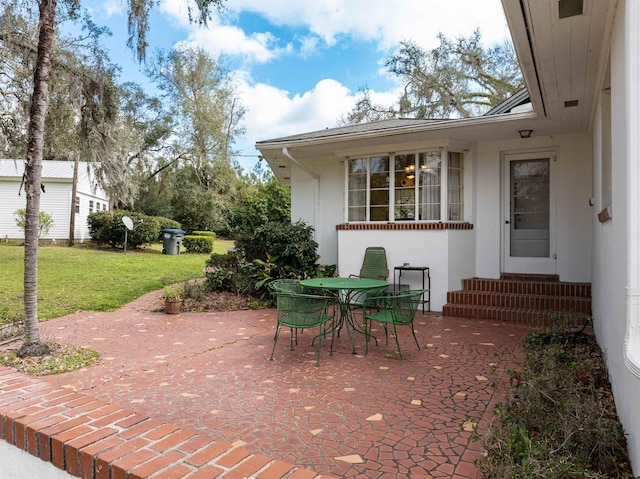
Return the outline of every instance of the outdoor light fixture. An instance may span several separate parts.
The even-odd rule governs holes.
[[[520,137],[524,139],[525,138],[530,138],[533,130],[528,129],[526,130],[519,130]]]

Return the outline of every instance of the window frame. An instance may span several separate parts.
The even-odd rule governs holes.
[[[467,198],[465,185],[467,181],[467,150],[455,148],[437,147],[424,147],[407,151],[360,155],[354,155],[345,158],[344,176],[345,180],[344,201],[344,223],[364,224],[405,223],[409,224],[424,223],[462,223],[466,221],[466,215],[469,208],[465,205]],[[413,186],[413,198],[409,200],[414,207],[413,218],[400,218],[397,212],[400,206],[396,204],[398,185],[396,178],[396,157],[404,157],[413,156],[413,162],[415,170],[415,179],[417,180],[422,157],[435,153],[440,152],[439,177],[439,219],[420,219],[420,209],[422,205],[428,203],[421,203],[420,182],[415,180]],[[388,157],[388,211],[386,220],[371,220],[371,159]],[[350,205],[349,200],[350,191],[357,191],[350,188],[350,161],[366,161],[366,185],[364,189],[365,201],[363,205]],[[449,189],[450,161],[450,152],[459,155],[460,167],[452,168],[459,172],[460,185],[458,195],[459,203],[451,203],[459,209],[460,219],[450,219]],[[365,220],[350,220],[350,212],[355,208],[365,208]]]

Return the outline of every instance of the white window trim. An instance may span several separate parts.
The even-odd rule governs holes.
[[[371,178],[370,169],[370,158],[381,156],[389,156],[389,219],[385,222],[414,224],[429,223],[435,224],[440,223],[465,223],[467,215],[468,204],[467,188],[464,186],[463,197],[463,218],[459,220],[448,220],[448,169],[449,165],[448,156],[449,151],[462,154],[463,174],[463,185],[467,185],[467,162],[468,158],[467,151],[443,147],[428,147],[393,153],[373,153],[360,156],[346,157],[344,163],[344,222],[355,224],[382,224],[386,221],[379,221],[371,222],[370,217],[370,182]],[[395,220],[395,172],[394,165],[395,155],[412,154],[416,155],[416,162],[420,153],[437,150],[438,148],[440,152],[441,169],[440,180],[440,220]],[[364,221],[349,221],[349,161],[367,158],[366,197],[366,212]],[[418,208],[417,194],[415,190],[415,204]]]

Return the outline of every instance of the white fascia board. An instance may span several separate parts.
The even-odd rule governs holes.
[[[338,141],[343,142],[351,140],[358,140],[394,136],[409,133],[416,133],[438,131],[467,128],[477,126],[496,125],[515,121],[528,120],[535,120],[541,117],[535,112],[523,112],[521,113],[508,113],[492,116],[438,121],[419,126],[411,125],[384,130],[378,130],[366,132],[357,132],[338,135],[332,135],[320,138],[312,138],[306,139],[274,141],[257,145],[256,148],[263,152],[274,149],[280,150],[285,146],[289,148],[312,146],[335,143]]]

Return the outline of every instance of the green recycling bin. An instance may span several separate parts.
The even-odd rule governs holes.
[[[180,229],[162,229],[161,233],[163,240],[163,254],[176,255],[180,255],[180,246],[185,233],[185,231]]]

